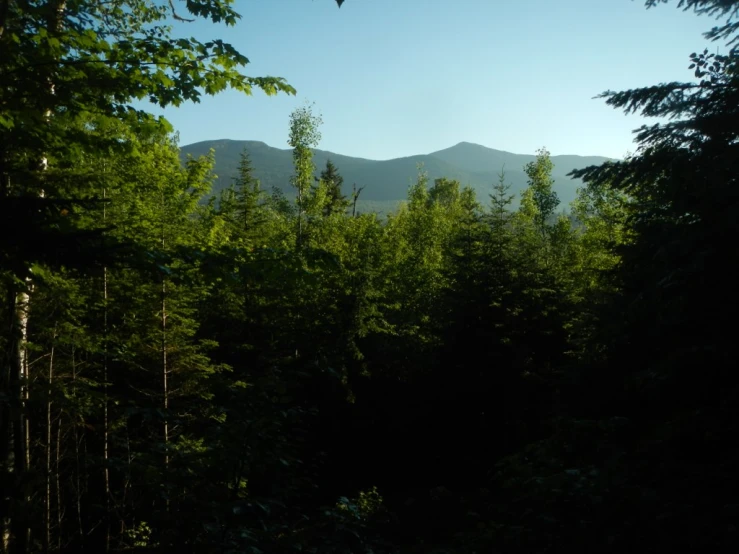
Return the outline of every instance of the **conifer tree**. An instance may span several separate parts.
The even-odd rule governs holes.
[[[327,201],[324,210],[324,215],[329,216],[333,213],[344,213],[350,204],[350,202],[342,192],[343,178],[339,173],[337,168],[329,158],[323,171],[321,172],[319,180],[326,184],[327,192]]]

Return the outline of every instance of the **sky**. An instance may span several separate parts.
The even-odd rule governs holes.
[[[641,0],[347,0],[339,10],[334,0],[236,0],[235,8],[243,17],[234,28],[208,22],[178,23],[175,33],[204,40],[219,38],[234,46],[252,62],[243,70],[248,76],[283,76],[297,91],[297,95],[268,96],[257,90],[251,97],[230,91],[176,108],[146,108],[167,118],[179,133],[181,145],[213,139],[258,140],[278,148],[287,148],[290,112],[308,102],[323,119],[319,148],[350,156],[383,159],[429,153],[465,141],[528,155],[545,146],[552,154],[599,155],[618,158],[636,150],[631,131],[649,120],[617,111],[594,97],[605,90],[619,90],[692,79],[688,55],[705,47],[717,49],[701,36],[715,24],[715,20],[676,9],[676,1],[647,10]]]

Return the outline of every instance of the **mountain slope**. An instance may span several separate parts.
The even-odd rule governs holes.
[[[462,142],[454,146],[429,154],[429,155],[476,173],[482,173],[499,172],[504,165],[507,170],[523,170],[524,165],[535,160],[536,155],[518,154],[493,149],[467,142]],[[598,165],[609,159],[604,157],[593,156],[560,155],[551,157],[554,164],[554,174],[563,177],[574,169],[579,169],[591,165]]]
[[[499,172],[505,167],[506,180],[511,186],[511,193],[518,193],[526,187],[527,181],[523,166],[536,158],[532,155],[515,154],[470,143],[462,142],[452,147],[426,155],[419,155],[380,161],[346,156],[322,150],[314,150],[314,160],[319,172],[330,158],[344,178],[345,194],[351,192],[352,183],[365,187],[361,196],[363,201],[394,202],[405,199],[408,187],[416,178],[418,164],[422,164],[431,182],[438,177],[457,179],[464,185],[470,185],[477,191],[479,200],[486,203],[493,183],[497,182]],[[215,149],[217,182],[216,191],[229,185],[236,174],[240,153],[245,149],[249,152],[256,175],[261,181],[264,188],[278,187],[291,195],[290,178],[293,172],[291,150],[271,147],[262,142],[229,140],[201,141],[180,148],[183,159],[189,154],[195,156],[206,154],[211,148]],[[601,163],[608,159],[603,157],[568,156],[553,156],[555,187],[564,206],[574,199],[579,182],[565,175],[573,169]]]

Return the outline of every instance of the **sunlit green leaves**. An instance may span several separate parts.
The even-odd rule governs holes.
[[[47,109],[53,114],[76,114],[89,110],[116,117],[134,100],[147,99],[161,106],[178,105],[187,101],[198,101],[202,94],[216,94],[229,88],[248,94],[259,88],[270,95],[280,93],[294,94],[295,90],[282,78],[249,76],[242,73],[249,60],[231,45],[219,39],[201,42],[193,38],[171,38],[171,17],[177,24],[178,6],[141,0],[126,0],[125,2],[105,3],[80,1],[67,3],[56,28],[49,28],[42,9],[24,9],[14,4],[9,9],[0,41],[4,54],[0,63],[0,74],[5,82],[13,82],[15,86],[3,88],[0,94],[3,112],[0,128],[35,135],[34,140],[46,143],[46,151],[64,131],[55,118],[43,126],[32,124],[17,125],[19,121],[35,118],[41,118]],[[190,0],[184,6],[186,14],[232,25],[238,18],[229,0]]]

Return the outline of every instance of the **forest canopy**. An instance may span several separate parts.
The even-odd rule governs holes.
[[[181,162],[172,125],[132,105],[141,100],[172,107],[226,90],[293,94],[289,79],[245,76],[248,59],[225,42],[174,38],[173,29],[195,18],[235,26],[240,18],[229,0],[148,1],[0,0],[0,353],[0,551],[11,554],[39,552],[387,553],[532,552],[733,552],[737,550],[737,395],[734,269],[739,263],[736,235],[739,126],[738,1],[682,0],[672,6],[719,18],[706,37],[727,44],[727,54],[692,53],[687,81],[601,95],[612,107],[664,120],[636,130],[637,151],[626,158],[573,172],[585,183],[567,207],[553,189],[553,161],[545,147],[524,168],[528,186],[515,200],[503,171],[485,198],[452,178],[429,179],[422,166],[402,205],[386,217],[356,209],[362,182],[347,195],[340,163],[315,166],[312,152],[320,139],[321,117],[313,105],[300,106],[283,125],[293,156],[295,197],[261,187],[247,150],[242,153],[237,179],[217,195],[212,194],[214,154]]]

